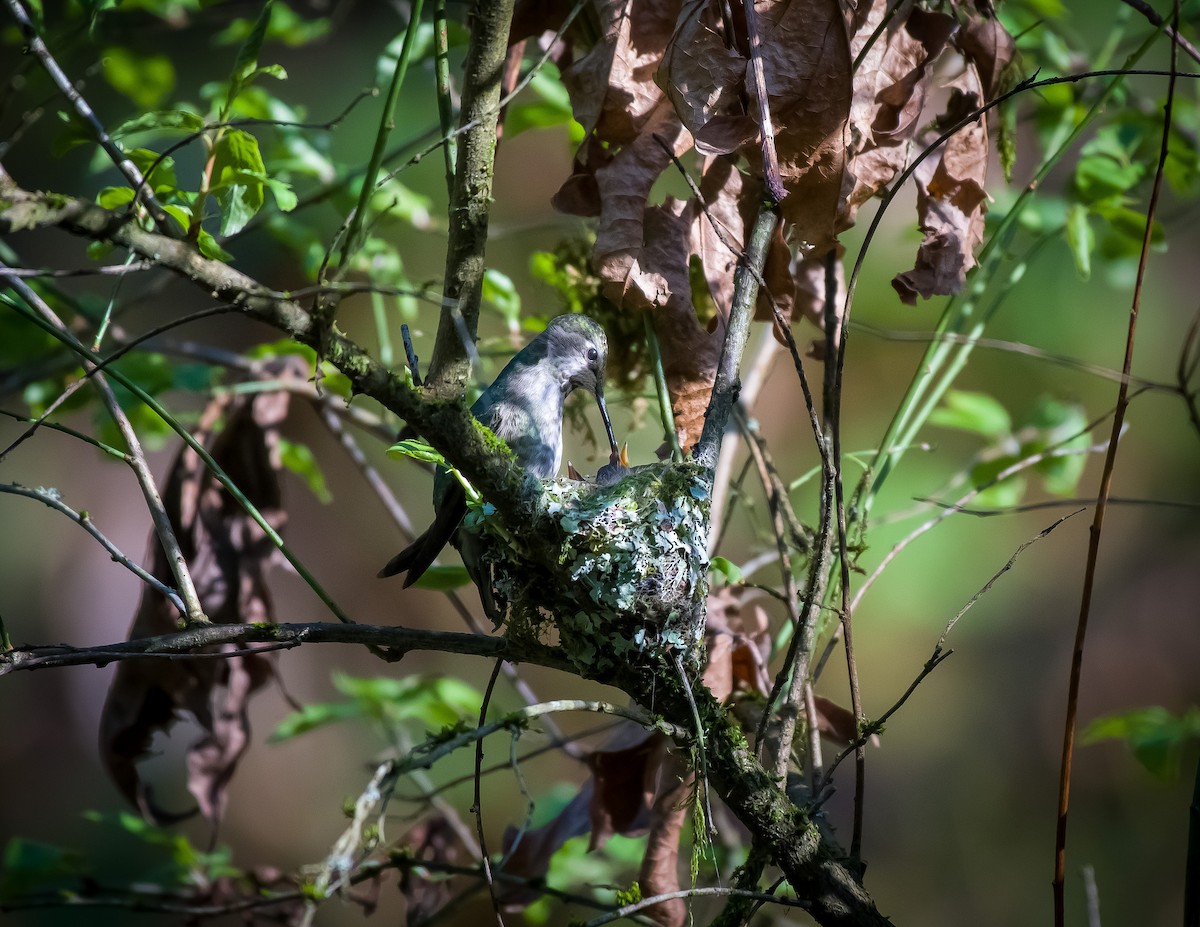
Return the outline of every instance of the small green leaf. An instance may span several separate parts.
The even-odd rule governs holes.
[[[1073,204],[1067,212],[1066,234],[1068,243],[1080,278],[1085,281],[1089,279],[1091,271],[1091,254],[1095,247],[1095,235],[1089,222],[1087,207],[1081,204]]]
[[[250,79],[256,68],[259,54],[271,20],[274,5],[273,0],[265,0],[258,17],[239,50],[230,78],[230,86],[236,89],[231,96],[236,96],[236,90]]]
[[[431,566],[412,584],[416,587],[436,591],[444,591],[469,585],[472,581],[469,573],[464,566],[450,565],[452,566]]]
[[[242,229],[263,205],[266,171],[257,140],[254,136],[241,130],[232,129],[223,134],[217,146],[214,162],[212,190],[223,208],[221,231],[222,235],[231,235]]]
[[[1184,745],[1190,741],[1200,739],[1200,708],[1193,707],[1177,717],[1158,705],[1095,719],[1083,732],[1081,736],[1083,744],[1091,744],[1108,739],[1117,739],[1125,741],[1140,764],[1155,776],[1167,780],[1173,779],[1178,775],[1180,758]]]
[[[482,296],[484,300],[497,309],[510,326],[515,328],[519,322],[521,303],[520,296],[512,279],[505,274],[493,268],[489,268],[485,271],[482,286]]]
[[[311,704],[305,705],[301,710],[290,715],[282,721],[268,738],[268,742],[277,743],[305,733],[328,724],[349,719],[364,716],[363,706],[353,702]]]
[[[727,584],[734,585],[742,583],[744,578],[741,568],[726,558],[719,556],[714,556],[709,563],[709,569]]]
[[[88,874],[89,868],[85,857],[77,851],[18,837],[9,840],[4,849],[3,865],[0,869],[0,901],[14,899],[22,895],[56,886],[61,887],[64,882],[73,883],[80,877]]]
[[[991,438],[1002,438],[1011,432],[1011,419],[1006,409],[993,397],[984,393],[952,390],[947,393],[943,405],[934,410],[929,417],[930,424],[978,434]]]
[[[120,124],[110,134],[115,138],[122,138],[142,132],[152,132],[167,133],[181,132],[189,134],[202,132],[205,125],[203,118],[197,113],[185,110],[157,110],[139,115]]]
[[[104,187],[97,196],[97,204],[107,209],[117,209],[132,202],[135,194],[134,188],[126,187]]]
[[[395,458],[406,457],[440,465],[445,465],[444,457],[426,442],[418,439],[404,439],[391,446],[387,451],[388,456]]]
[[[210,233],[202,228],[198,231],[197,245],[202,255],[211,259],[230,263],[234,258],[229,252],[225,251]]]
[[[328,488],[326,479],[309,445],[296,442],[280,437],[278,441],[281,464],[302,479],[316,498],[324,505],[332,502],[333,498]]]

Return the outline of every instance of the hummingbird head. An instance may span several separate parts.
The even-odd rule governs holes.
[[[617,445],[605,403],[603,388],[607,355],[607,339],[601,326],[589,317],[577,314],[567,314],[553,318],[543,333],[546,345],[546,361],[558,371],[564,397],[577,388],[585,389],[594,395],[600,409],[612,451],[616,453]]]

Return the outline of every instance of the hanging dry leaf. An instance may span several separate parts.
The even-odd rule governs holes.
[[[982,240],[986,207],[985,179],[987,170],[988,142],[986,122],[979,120],[967,125],[948,140],[938,153],[923,161],[914,173],[918,191],[917,207],[923,238],[913,270],[898,274],[891,284],[905,304],[915,305],[917,296],[951,295],[962,290],[968,271],[975,265],[974,248]],[[980,106],[981,95],[978,74],[973,64],[951,86],[951,96],[940,124],[949,126]],[[925,136],[924,143],[929,144],[938,136],[935,130]]]
[[[748,605],[742,602],[745,592],[743,587],[722,586],[709,594],[706,627],[707,664],[703,679],[715,698],[724,703],[738,693],[751,693],[766,697],[772,685],[766,671],[771,644],[768,616],[763,608],[754,602]]]
[[[852,186],[842,207],[844,221],[848,224],[854,221],[858,207],[891,181],[903,168],[909,155],[910,143],[918,127],[931,77],[931,65],[941,53],[956,27],[954,17],[914,7],[893,17],[884,33],[872,45],[856,73],[850,119],[850,139],[852,158],[849,171]],[[856,56],[885,16],[885,3],[874,3],[869,8],[869,14],[852,39],[851,50]]]
[[[409,831],[402,843],[413,859],[436,867],[456,864],[460,858],[461,844],[450,823],[441,815],[435,815],[420,822]],[[406,924],[422,924],[440,911],[455,894],[451,879],[432,879],[405,869],[400,877],[400,889],[407,902],[405,914]]]
[[[793,241],[823,251],[831,247],[838,230],[838,210],[845,159],[845,133],[851,98],[850,59],[845,27],[838,0],[781,0],[755,4],[762,64],[782,181],[787,194],[781,208]],[[726,153],[741,150],[753,172],[762,173],[754,82],[748,79],[750,57],[743,7],[733,3],[728,20],[721,0],[691,0],[683,7],[658,74],[681,119],[703,153]]]
[[[100,721],[100,747],[105,767],[122,794],[155,821],[169,821],[195,813],[169,814],[155,804],[149,785],[142,781],[136,765],[148,752],[154,733],[168,731],[184,711],[206,732],[188,751],[188,786],[201,813],[215,826],[224,808],[228,782],[249,741],[248,699],[271,676],[268,660],[248,647],[240,655],[223,659],[185,660],[133,659],[119,664]],[[261,622],[274,620],[264,574],[277,555],[273,544],[188,448],[183,450],[173,465],[163,499],[207,616],[215,623]],[[288,393],[282,392],[214,401],[206,409],[197,435],[217,461],[277,531],[284,523],[278,479],[278,429],[287,414]],[[158,592],[145,590],[130,632],[131,639],[177,631],[178,615]],[[305,364],[294,357],[268,372],[268,377],[307,377]],[[154,540],[153,574],[169,584],[172,580],[163,550]],[[213,438],[212,429],[224,418],[224,428]]]

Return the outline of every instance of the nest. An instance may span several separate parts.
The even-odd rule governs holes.
[[[601,487],[589,482],[558,480],[546,483],[546,503],[536,522],[540,548],[549,540],[557,556],[530,558],[513,547],[525,546],[493,537],[485,546],[484,560],[491,578],[490,612],[497,622],[503,621],[509,637],[559,643],[575,665],[595,679],[645,655],[674,652],[690,663],[698,659],[703,638],[708,562],[709,488],[702,469],[690,464],[659,464],[635,469],[613,486]]]

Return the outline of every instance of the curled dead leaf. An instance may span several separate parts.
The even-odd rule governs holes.
[[[981,119],[967,125],[945,142],[939,152],[923,161],[914,173],[918,191],[917,207],[923,238],[913,270],[898,274],[891,283],[903,302],[913,305],[918,295],[926,298],[957,293],[964,287],[967,272],[975,265],[974,248],[982,241],[987,197],[985,189],[988,155],[988,136],[986,123]],[[951,87],[951,96],[940,124],[951,125],[979,107],[981,99],[979,75],[971,64]],[[926,144],[932,143],[938,133],[932,132],[925,137]]]
[[[134,659],[120,662],[101,715],[99,741],[103,763],[122,795],[156,822],[168,822],[200,811],[215,828],[224,807],[228,783],[249,742],[248,704],[252,694],[270,678],[271,663],[252,648],[243,648],[237,655],[225,659],[187,660]],[[214,623],[262,622],[274,620],[265,574],[277,555],[273,543],[206,469],[197,455],[186,447],[175,461],[162,496],[206,613]],[[214,400],[204,412],[197,435],[220,465],[277,531],[285,524],[278,479],[278,430],[288,411],[289,394],[280,392]],[[150,786],[142,781],[136,764],[147,754],[155,733],[168,732],[182,713],[189,714],[205,732],[188,754],[188,786],[198,808],[181,814],[166,812],[155,803]],[[154,590],[146,589],[129,632],[132,639],[178,630],[178,617],[168,602]],[[307,367],[296,357],[267,372],[270,378],[307,377]],[[162,548],[153,542],[153,574],[167,583],[173,582]],[[213,430],[223,418],[224,426],[214,437]]]

